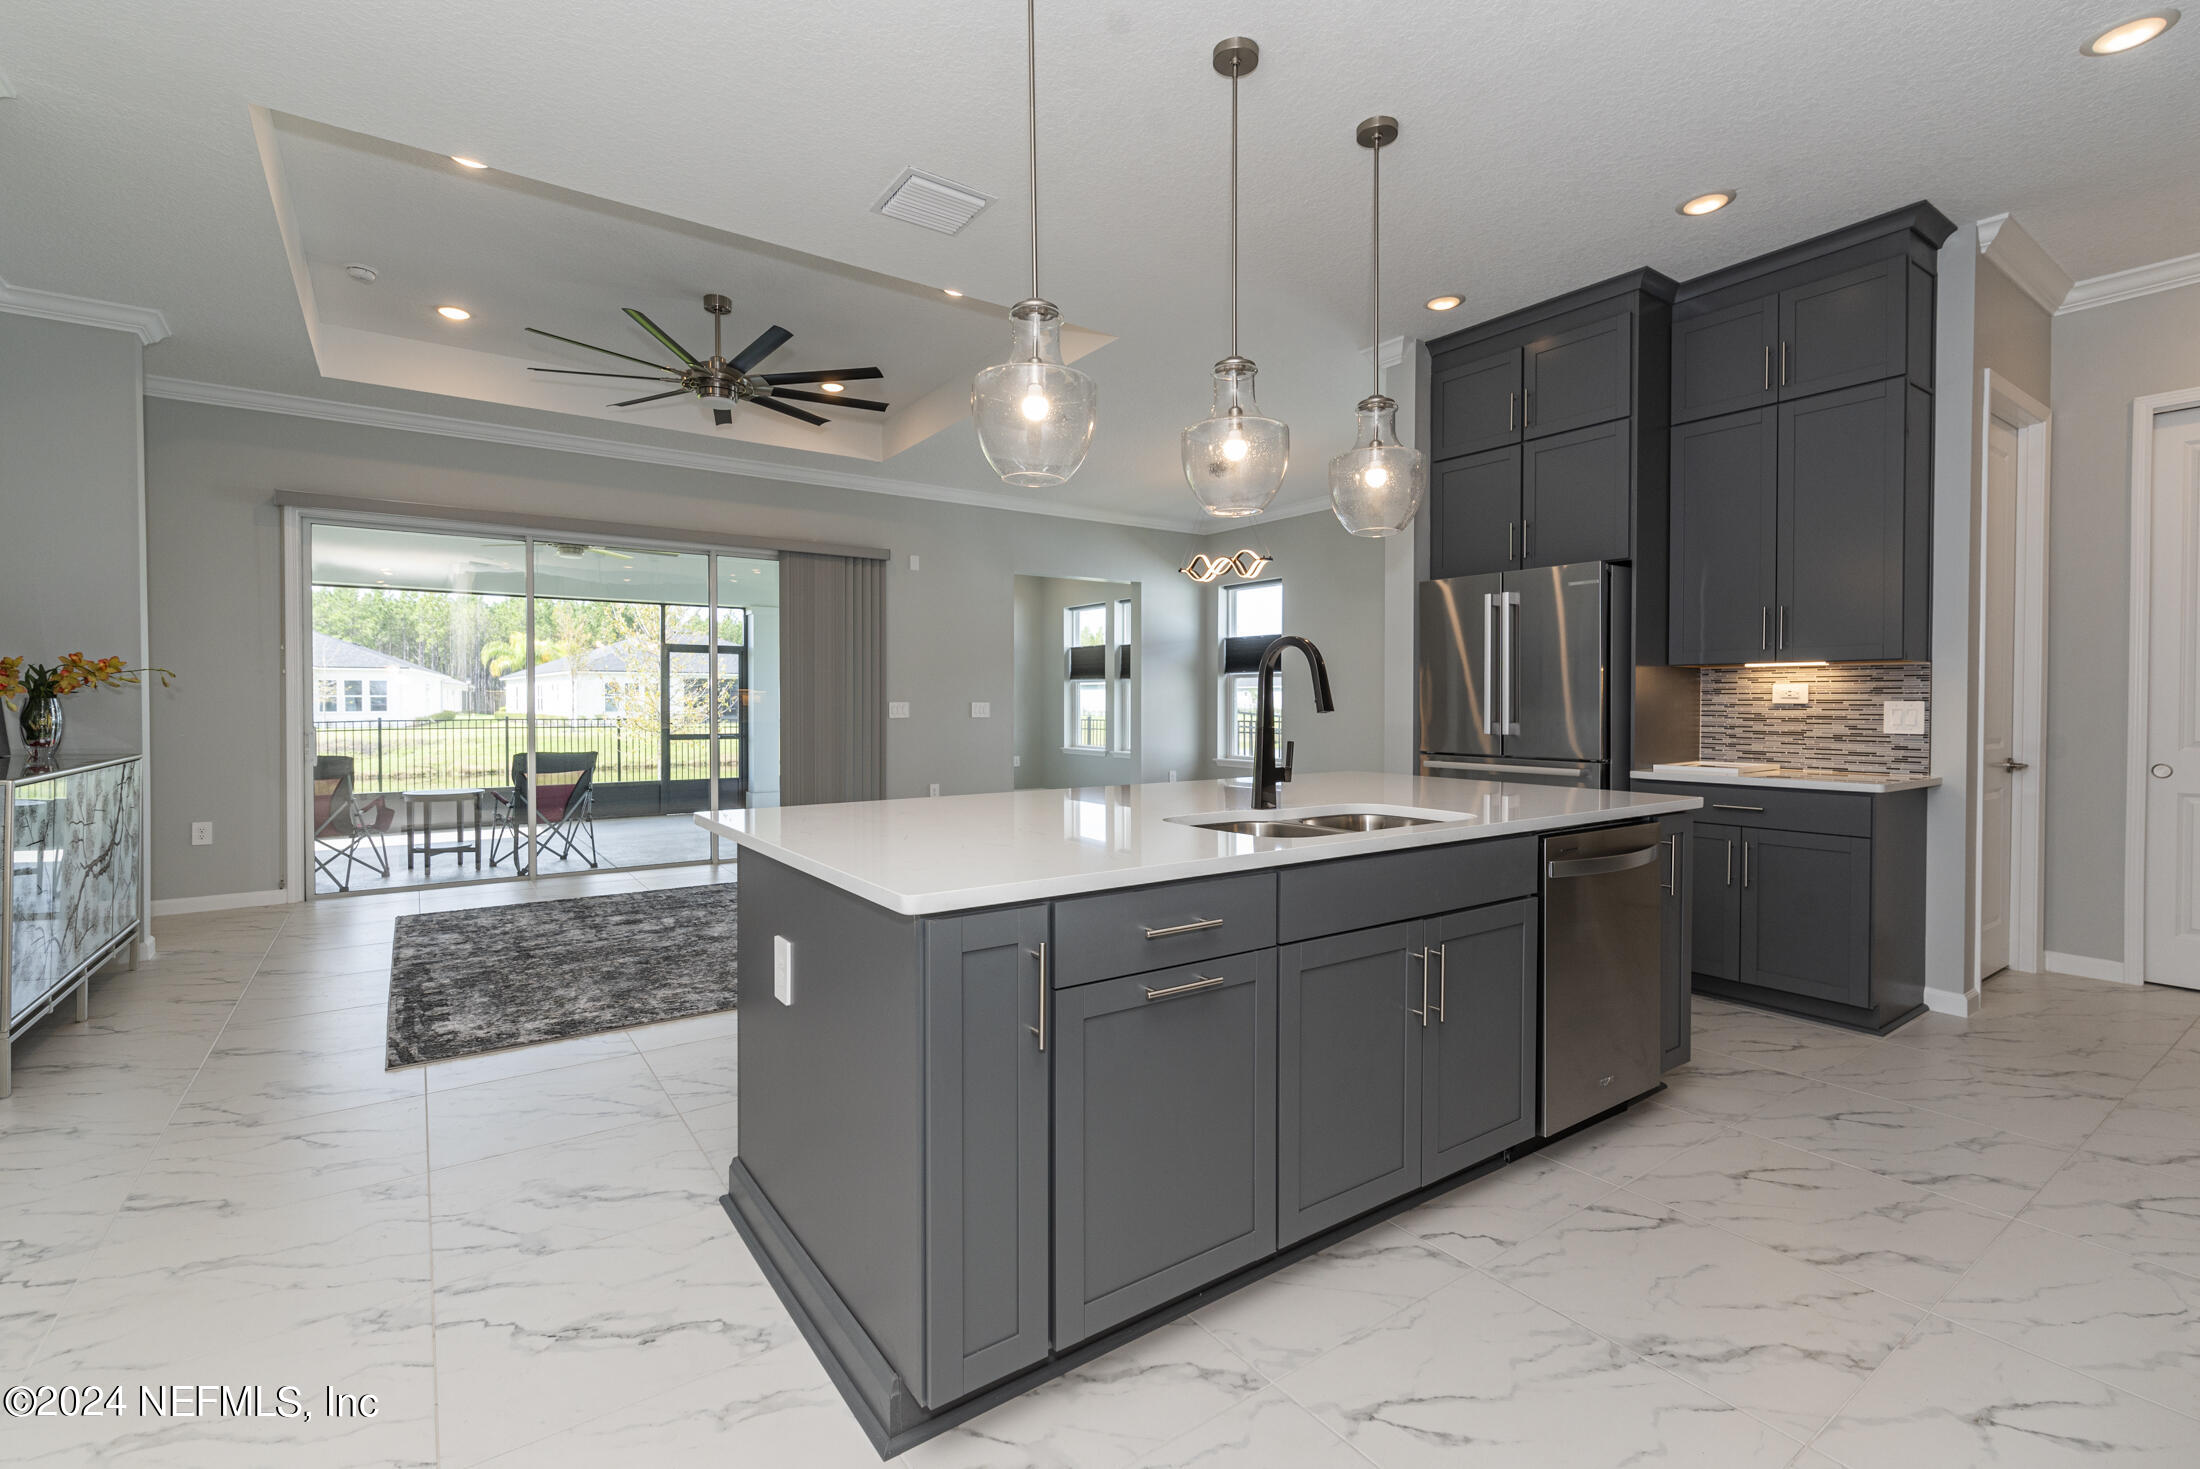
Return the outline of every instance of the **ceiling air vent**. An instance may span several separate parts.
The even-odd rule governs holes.
[[[962,186],[912,168],[904,171],[874,206],[876,212],[945,234],[956,234],[991,202],[988,197]]]

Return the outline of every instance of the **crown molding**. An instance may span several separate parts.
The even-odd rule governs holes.
[[[1204,528],[1188,520],[1147,517],[1065,504],[1025,501],[1005,495],[920,482],[857,475],[805,465],[784,464],[731,455],[614,440],[556,430],[491,423],[417,411],[383,407],[151,375],[145,381],[145,395],[169,400],[645,463],[695,471],[840,489],[1182,534],[1200,534]]]
[[[0,311],[50,320],[130,332],[137,335],[143,345],[151,345],[172,335],[165,315],[156,308],[104,301],[15,286],[0,278]]]
[[[2058,310],[2059,314],[2115,303],[2200,282],[2200,254],[2193,254],[2079,281],[2073,285]]]
[[[2006,211],[1976,222],[1980,254],[2001,269],[2026,295],[2051,315],[2060,309],[2074,286],[2072,276]]]

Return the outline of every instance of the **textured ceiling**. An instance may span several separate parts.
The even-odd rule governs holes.
[[[1085,361],[1102,383],[1102,429],[1087,468],[1057,498],[1102,511],[1176,517],[1190,504],[1175,467],[1175,430],[1205,411],[1208,366],[1227,349],[1222,254],[1226,89],[1207,62],[1215,39],[1242,30],[1263,44],[1262,68],[1244,83],[1244,351],[1262,364],[1262,402],[1296,431],[1286,502],[1316,499],[1364,381],[1366,159],[1350,132],[1371,111],[1398,115],[1404,135],[1386,159],[1386,334],[1428,335],[1644,263],[1682,278],[1924,196],[1961,221],[2009,210],[2079,279],[2200,250],[2200,193],[2163,146],[2200,136],[2199,24],[2122,58],[2086,60],[2076,46],[2125,10],[2040,0],[1828,0],[1810,7],[1733,0],[1647,5],[1396,0],[1380,8],[1284,1],[1236,8],[1048,2],[1039,7],[1046,292],[1075,320],[1117,337]],[[801,7],[593,0],[388,0],[350,8],[232,0],[219,7],[13,2],[0,10],[0,65],[19,95],[0,106],[0,277],[21,286],[161,307],[176,333],[146,353],[152,373],[692,446],[695,435],[320,378],[250,122],[253,105],[433,153],[469,152],[522,179],[907,282],[950,284],[997,303],[1024,295],[1020,20],[1014,0],[814,1]],[[405,272],[478,272],[473,218],[426,189],[352,225],[405,243]],[[1000,200],[954,238],[871,213],[884,186],[913,164]],[[996,489],[967,430],[950,428],[875,464],[833,458],[833,468],[968,489]],[[505,263],[517,303],[598,274],[611,241],[580,232]],[[716,288],[665,260],[635,262],[636,279],[667,294]],[[1671,206],[1705,188],[1737,188],[1739,204],[1705,220],[1682,220]],[[824,463],[804,450],[741,444],[746,457]],[[1418,305],[1441,290],[1467,298],[1449,317]],[[340,198],[314,213],[315,228],[344,228]],[[827,302],[791,299],[823,324]]]

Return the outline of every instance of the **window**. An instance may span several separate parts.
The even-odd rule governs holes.
[[[1257,741],[1257,657],[1266,640],[1282,634],[1282,582],[1273,580],[1233,585],[1222,588],[1223,676],[1221,680],[1218,757],[1224,761],[1249,762],[1255,757]],[[1282,742],[1282,674],[1273,674],[1275,738],[1279,749]]]
[[[335,679],[316,679],[316,712],[330,713],[339,712],[337,686]]]
[[[359,713],[364,712],[364,681],[359,679],[346,679],[343,684],[343,704],[344,712]]]
[[[368,700],[369,712],[384,713],[388,711],[388,686],[385,680],[371,680],[368,684]]]
[[[1105,603],[1065,608],[1065,749],[1106,752],[1109,748],[1109,683],[1107,666],[1109,606]]]
[[[619,701],[620,690],[617,682],[606,678],[603,682],[603,703],[602,712],[606,714],[617,714],[620,708]]]
[[[1130,667],[1132,636],[1132,602],[1128,599],[1120,599],[1115,604],[1114,641],[1115,652],[1111,669],[1112,685],[1111,717],[1113,732],[1112,748],[1118,754],[1128,754],[1131,748]]]

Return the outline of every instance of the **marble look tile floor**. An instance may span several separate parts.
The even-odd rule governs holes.
[[[1347,1240],[910,1452],[917,1468],[1318,1469],[1683,1465],[1853,1469],[2200,1464],[2200,993],[2012,973],[1990,981],[1978,1016],[1924,1018],[1882,1041],[1699,999],[1694,1059],[1655,1100]],[[0,1106],[0,1383],[122,1384],[133,1411],[117,1418],[0,1420],[9,1465],[561,1466],[714,1463],[859,1469],[877,1459],[715,1203],[739,1131],[731,1014],[388,1073],[379,1066],[391,920],[426,904],[527,901],[711,879],[688,869],[554,878],[471,893],[402,894],[160,921],[160,959],[95,981],[88,1023],[49,1023],[18,1049],[16,1094]],[[141,1383],[305,1387],[310,1419],[136,1416]],[[327,1389],[376,1397],[373,1417],[327,1414]]]

